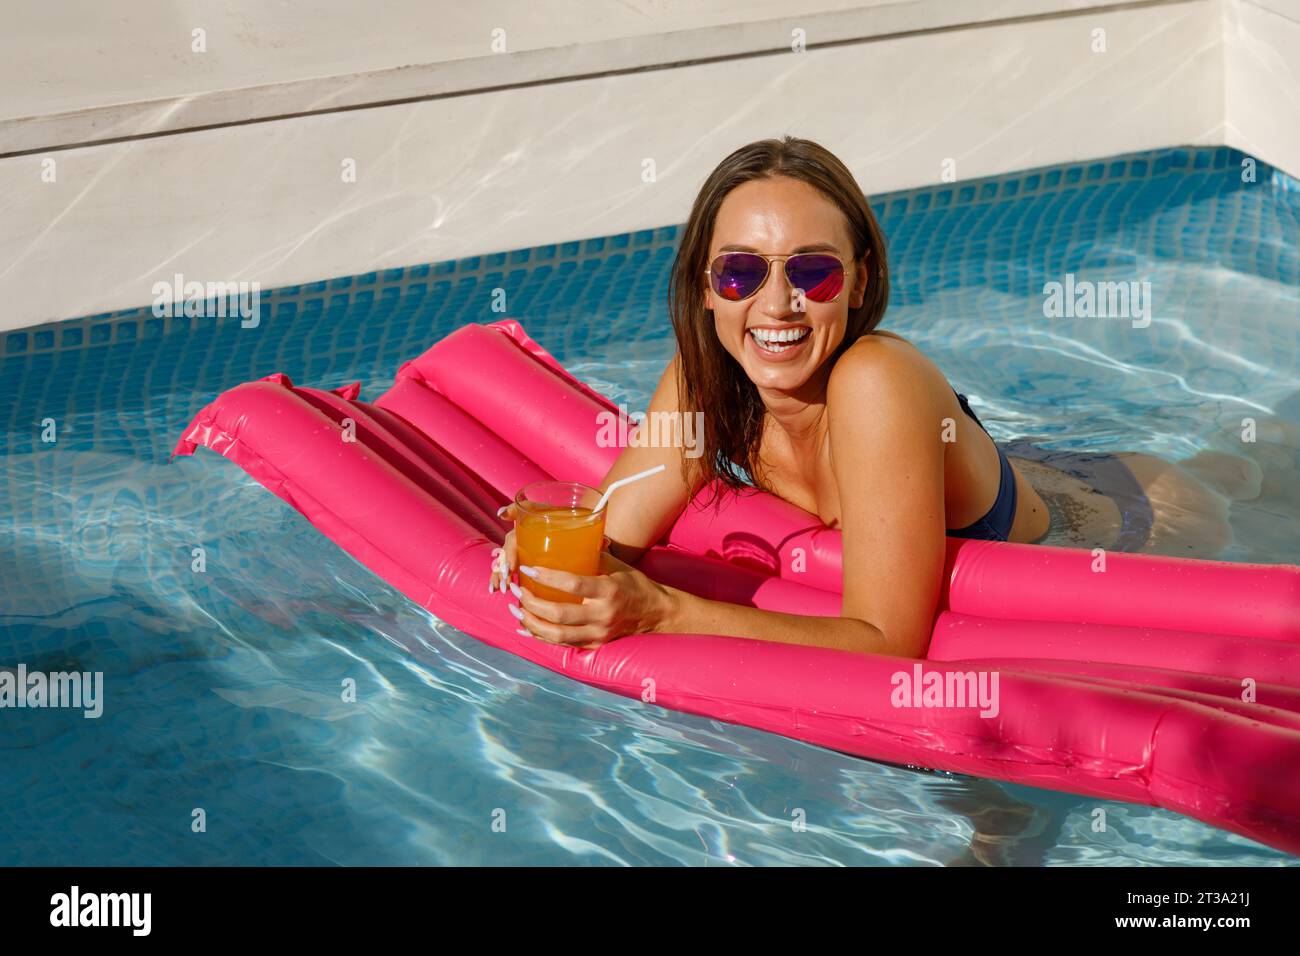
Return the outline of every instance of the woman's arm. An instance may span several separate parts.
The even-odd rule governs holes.
[[[664,464],[664,471],[652,477],[624,486],[614,493],[607,507],[605,533],[611,539],[610,554],[633,565],[665,534],[687,505],[696,489],[689,488],[680,474],[686,449],[670,445],[646,446],[628,446],[623,449],[599,486],[602,493],[613,481]],[[675,353],[664,371],[648,406],[646,425],[637,433],[655,434],[650,426],[654,415],[681,415],[678,386],[679,364]],[[668,434],[683,435],[682,429],[668,429]]]
[[[601,556],[601,575],[583,576],[548,568],[520,566],[520,572],[548,586],[582,597],[582,604],[552,602],[519,588],[521,632],[552,642],[593,649],[621,636],[644,633],[693,633],[725,635],[839,649],[862,653],[895,653],[874,627],[859,620],[780,613],[706,599],[653,580],[642,572],[604,551]]]
[[[904,657],[923,657],[931,636],[942,580],[946,548],[945,491],[945,418],[952,413],[951,390],[941,372],[912,346],[872,336],[840,358],[829,380],[827,401],[834,473],[839,490],[842,539],[842,615],[872,625],[891,652]]]
[[[742,637],[808,646],[817,646],[862,653],[894,653],[876,627],[858,619],[800,615],[771,611],[703,598],[685,591],[662,585],[666,593],[655,631],[663,633],[692,633]]]

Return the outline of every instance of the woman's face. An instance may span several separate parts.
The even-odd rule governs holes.
[[[741,251],[785,256],[799,252],[828,252],[846,262],[845,288],[832,302],[818,303],[804,297],[801,306],[786,276],[783,261],[773,262],[764,286],[750,298],[732,302],[716,294],[706,280],[705,305],[713,312],[716,333],[723,347],[735,358],[758,388],[793,393],[812,378],[843,340],[850,309],[862,306],[867,281],[866,256],[854,264],[852,246],[843,212],[815,188],[799,180],[777,177],[750,181],[730,191],[718,211],[708,256],[709,263],[722,252]],[[809,332],[799,344],[778,353],[764,351],[751,330],[808,328]]]

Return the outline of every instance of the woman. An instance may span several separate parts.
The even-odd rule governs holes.
[[[729,155],[709,176],[694,204],[674,263],[670,308],[678,347],[652,398],[648,413],[704,410],[704,454],[693,459],[670,447],[625,447],[601,485],[664,462],[665,473],[623,488],[611,498],[606,526],[613,554],[603,553],[601,576],[584,577],[548,569],[519,568],[543,583],[584,597],[581,604],[551,603],[509,584],[521,606],[510,606],[527,635],[588,649],[627,634],[650,632],[711,633],[908,657],[925,655],[940,590],[947,535],[1024,542],[1053,537],[1067,543],[1139,550],[1192,542],[1195,550],[1213,551],[1230,541],[1225,502],[1185,471],[1148,456],[1054,454],[1021,442],[1014,461],[995,445],[969,406],[927,357],[900,335],[878,329],[889,297],[884,238],[861,189],[842,162],[816,143],[788,137],[755,142]],[[663,535],[710,478],[732,488],[746,487],[726,463],[751,475],[753,482],[842,530],[843,600],[840,618],[785,614],[705,599],[655,582],[630,565]],[[1200,463],[1223,484],[1249,485],[1248,465],[1212,460]],[[513,531],[489,585],[503,585],[516,566]],[[1110,486],[1109,495],[1098,494],[1089,479]]]

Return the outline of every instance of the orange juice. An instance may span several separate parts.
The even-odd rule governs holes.
[[[519,511],[515,524],[518,564],[527,566],[551,568],[585,576],[598,574],[605,522],[605,511],[595,512],[590,508],[577,505],[551,505],[528,502]],[[556,602],[581,603],[582,597],[544,585],[521,573],[520,583],[538,597]]]

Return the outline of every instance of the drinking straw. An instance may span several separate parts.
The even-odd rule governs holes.
[[[613,491],[622,486],[665,470],[666,465],[662,464],[616,481],[610,485],[599,500],[593,512],[598,512],[603,508]]]

